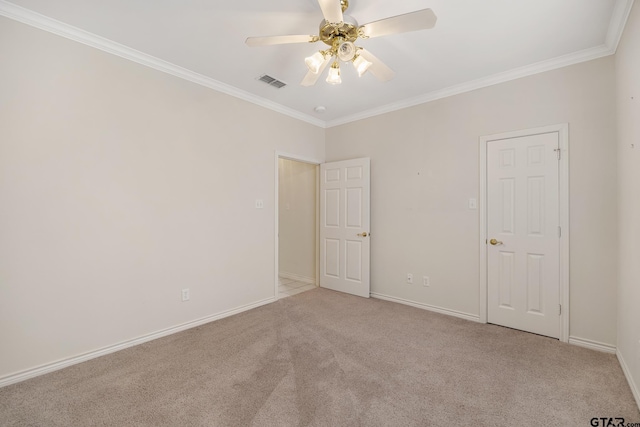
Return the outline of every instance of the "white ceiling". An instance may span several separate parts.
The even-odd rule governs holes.
[[[250,48],[244,44],[245,37],[296,34],[316,34],[322,15],[316,0],[41,0],[0,0],[0,13],[30,23],[39,21],[42,28],[63,27],[53,21],[42,24],[50,18],[118,43],[164,61],[204,76],[204,84],[261,104],[321,126],[330,126],[529,74],[613,53],[633,0],[351,0],[347,13],[361,24],[430,7],[439,18],[434,29],[359,41],[358,45],[366,48],[397,72],[393,81],[381,83],[368,73],[359,79],[352,67],[342,66],[342,85],[330,86],[322,77],[314,87],[301,87],[299,83],[306,73],[305,57],[327,46],[322,43],[273,46]],[[265,73],[287,83],[284,89],[275,89],[255,79]],[[327,107],[323,115],[313,111],[318,105]],[[65,36],[65,28],[56,32]]]

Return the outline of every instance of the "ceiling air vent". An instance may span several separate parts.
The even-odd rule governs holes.
[[[282,88],[286,86],[286,83],[285,83],[265,74],[259,77],[258,80],[263,82],[278,89]]]

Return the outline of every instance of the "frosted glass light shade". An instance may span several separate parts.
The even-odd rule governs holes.
[[[305,58],[305,63],[309,69],[312,73],[316,74],[318,73],[321,66],[325,59],[324,55],[320,52],[316,52],[315,54],[309,57]]]
[[[360,77],[366,73],[369,68],[370,66],[371,68],[372,63],[368,61],[361,56],[357,56],[353,62],[353,65],[357,72],[359,77]]]
[[[340,60],[346,62],[352,60],[356,54],[356,49],[355,45],[351,42],[344,42],[339,46],[337,55]]]
[[[328,76],[326,80],[327,83],[335,85],[337,84],[341,84],[340,70],[338,62],[336,62],[338,61],[334,62],[329,70]]]

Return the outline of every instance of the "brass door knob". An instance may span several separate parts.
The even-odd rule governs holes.
[[[357,234],[357,236],[362,237],[367,237],[369,234],[366,232],[361,233]]]
[[[499,241],[494,238],[489,241],[490,244],[495,246],[496,245],[501,245],[504,243],[501,241]]]

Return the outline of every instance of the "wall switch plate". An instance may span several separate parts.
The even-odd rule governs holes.
[[[184,302],[189,300],[190,298],[190,292],[188,288],[184,288],[186,289],[182,289],[182,301]]]
[[[430,286],[430,280],[428,276],[423,276],[423,286],[428,287]]]
[[[406,280],[407,284],[413,284],[413,274],[409,273],[408,272]]]
[[[256,199],[255,204],[255,208],[258,209],[263,209],[264,207],[264,201],[261,199]]]
[[[474,210],[477,209],[477,200],[474,198],[470,198],[468,202],[468,206],[470,210]]]

